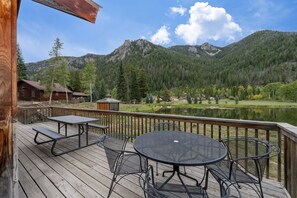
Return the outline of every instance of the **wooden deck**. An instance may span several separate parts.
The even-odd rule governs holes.
[[[34,141],[35,132],[31,128],[35,126],[45,126],[53,130],[57,130],[57,124],[53,122],[45,122],[43,123],[24,125],[20,123],[15,123],[14,129],[17,134],[17,140],[19,160],[19,197],[39,198],[44,197],[107,197],[112,175],[109,170],[104,150],[95,145],[91,146],[56,157],[50,153],[51,143],[36,145]],[[144,196],[142,190],[139,186],[139,182],[136,176],[131,175],[124,178],[114,190],[111,197],[135,198]],[[277,198],[284,197],[289,197],[282,185],[275,181],[263,179],[263,188],[265,197],[273,197]],[[209,197],[219,197],[219,187],[215,180],[210,177],[208,192]],[[57,150],[66,150],[78,144],[76,138],[71,138],[57,144]],[[199,179],[203,177],[204,168],[194,167],[192,168],[187,168],[187,173]],[[257,197],[255,192],[244,186],[241,190],[243,197]],[[161,172],[169,167],[159,165],[159,172]],[[77,128],[68,127],[68,132],[72,131],[77,133]],[[163,180],[165,179],[158,175],[157,180]],[[132,144],[128,144],[129,149],[132,149]],[[151,160],[150,164],[155,165]],[[93,139],[97,136],[94,134]],[[40,136],[45,139],[48,138]]]

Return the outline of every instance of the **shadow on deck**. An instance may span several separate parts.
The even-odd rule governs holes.
[[[19,162],[19,197],[41,198],[42,197],[107,197],[112,175],[109,170],[104,150],[95,145],[91,146],[75,151],[56,157],[53,156],[50,151],[52,143],[37,145],[33,141],[35,134],[31,127],[42,126],[55,130],[57,129],[57,124],[53,122],[45,122],[36,124],[24,125],[20,123],[15,123],[15,132],[17,133]],[[114,190],[111,197],[118,197],[131,198],[144,197],[142,189],[139,186],[138,177],[130,175],[124,178]],[[265,197],[289,197],[282,185],[275,181],[264,179],[263,184],[263,188]],[[57,144],[56,149],[63,151],[78,145],[76,137],[70,139],[64,140]],[[209,197],[219,197],[219,187],[215,180],[211,177],[208,192]],[[203,178],[204,169],[200,167],[187,168],[187,173],[198,179]],[[256,192],[244,187],[241,190],[243,197],[257,197]],[[159,173],[170,168],[169,166],[159,164]],[[69,126],[68,130],[77,133],[77,129]],[[90,137],[94,140],[97,135],[91,133]],[[157,176],[156,180],[163,180],[162,176]],[[128,144],[129,149],[132,149],[132,144]],[[155,165],[155,162],[149,161],[150,164]],[[48,139],[46,137],[40,136],[40,138]]]

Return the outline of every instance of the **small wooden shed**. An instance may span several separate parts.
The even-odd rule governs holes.
[[[108,110],[119,111],[119,107],[120,101],[112,98],[109,96],[106,97],[106,98],[96,101],[97,105],[97,109],[100,110]]]

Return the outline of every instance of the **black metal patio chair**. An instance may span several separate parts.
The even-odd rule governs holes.
[[[172,130],[177,131],[181,131],[180,127],[173,123],[167,122],[159,122],[154,125],[153,132],[158,131],[168,131]],[[156,175],[158,175],[158,162],[156,162]],[[164,171],[162,174],[164,178],[166,172],[173,172],[171,171]],[[184,166],[184,172],[186,175],[186,169]]]
[[[234,137],[226,139],[219,140],[227,147],[228,153],[226,159],[215,164],[207,165],[207,176],[209,171],[217,181],[221,184],[221,182],[229,182],[229,186],[237,186],[236,191],[237,190],[239,194],[240,184],[246,185],[250,187],[257,193],[259,197],[264,197],[261,182],[263,178],[264,172],[268,162],[268,159],[279,154],[280,150],[277,146],[267,141],[256,138],[250,137]]]
[[[98,143],[97,145],[105,150],[106,155],[110,171],[113,173],[112,181],[111,182],[109,192],[107,197],[111,197],[110,196],[113,190],[120,180],[124,177],[128,175],[134,174],[138,174],[140,176],[141,173],[147,172],[147,159],[142,157],[137,152],[129,151],[125,150],[127,142],[130,137],[128,136],[121,136],[113,134],[104,134],[97,138]],[[119,176],[119,179],[116,178]]]

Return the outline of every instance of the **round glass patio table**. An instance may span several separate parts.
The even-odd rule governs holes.
[[[211,138],[193,133],[176,131],[162,131],[158,132],[153,132],[147,133],[137,137],[134,142],[134,149],[140,154],[145,157],[149,159],[167,164],[175,165],[180,166],[198,166],[210,164],[215,163],[224,159],[227,153],[227,150],[223,144]]]
[[[165,171],[168,172],[172,172],[172,175],[162,184],[157,188],[161,190],[176,173],[178,177],[185,189],[190,196],[190,193],[182,180],[181,175],[194,180],[197,181],[197,186],[201,184],[202,182],[198,184],[198,181],[192,177],[188,175],[184,174],[179,171],[179,166],[202,166],[218,162],[224,159],[227,153],[226,147],[221,143],[211,138],[193,133],[176,131],[156,131],[147,133],[137,137],[134,142],[134,149],[141,155],[151,160],[167,164],[173,165],[173,171]]]

